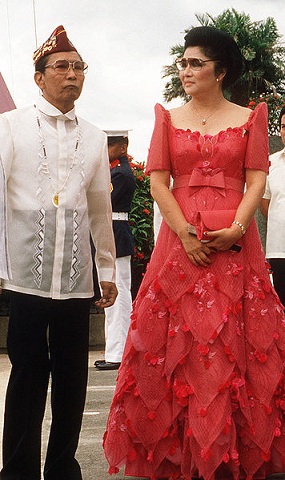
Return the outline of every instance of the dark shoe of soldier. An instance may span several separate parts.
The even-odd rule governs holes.
[[[96,360],[94,364],[97,369],[100,370],[117,370],[120,366],[120,362],[107,362],[104,360]]]
[[[103,360],[97,360],[94,362],[94,366],[97,367],[98,363],[99,364],[105,363],[105,360],[101,359]]]

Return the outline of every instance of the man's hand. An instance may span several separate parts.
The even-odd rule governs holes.
[[[105,308],[109,307],[113,305],[116,299],[118,292],[115,283],[111,282],[101,281],[100,283],[102,294],[102,298],[95,302],[96,307]]]

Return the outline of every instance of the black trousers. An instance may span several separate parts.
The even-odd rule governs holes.
[[[44,480],[82,480],[80,467],[75,457],[81,426],[86,394],[88,366],[89,324],[90,299],[53,300],[36,296],[12,292],[7,344],[8,352],[12,367],[6,395],[3,440],[3,468],[0,474],[1,480],[41,480],[41,433],[49,380],[51,374],[51,399],[52,419],[44,469]]]
[[[273,258],[268,260],[271,266],[273,283],[275,289],[280,299],[281,303],[285,306],[285,258]]]

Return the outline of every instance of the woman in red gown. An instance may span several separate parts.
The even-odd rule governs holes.
[[[245,479],[265,479],[272,474],[285,471],[285,395],[284,382],[285,326],[283,308],[271,284],[267,265],[253,216],[263,194],[268,163],[267,105],[261,104],[253,111],[230,102],[223,96],[223,90],[234,83],[242,72],[242,56],[232,37],[212,27],[193,28],[186,36],[184,54],[177,62],[183,87],[192,100],[183,106],[167,111],[160,105],[156,106],[156,120],[150,148],[147,169],[151,176],[151,190],[164,218],[152,257],[133,307],[131,324],[104,439],[105,454],[110,466],[109,473],[116,473],[125,464],[125,475],[152,479],[181,479],[202,478],[206,480]],[[211,229],[201,225],[201,213],[210,211]],[[221,210],[223,219],[215,229],[215,224]],[[207,230],[204,237],[207,241],[200,241],[203,229]],[[170,177],[174,178],[173,189],[169,189]]]

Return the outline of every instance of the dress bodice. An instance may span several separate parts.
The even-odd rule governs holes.
[[[264,135],[264,126],[266,129],[267,115],[267,108],[265,104],[258,105],[255,110],[251,112],[246,123],[234,128],[230,127],[214,135],[203,135],[199,132],[174,127],[171,122],[170,112],[158,103],[155,108],[156,116],[156,121],[151,144],[147,167],[147,171],[165,169],[169,169],[174,178],[180,175],[191,174],[194,168],[214,170],[218,168],[222,170],[226,176],[242,180],[244,179],[244,168],[253,168],[268,171],[268,142]]]
[[[172,174],[174,178],[180,175],[191,174],[194,169],[198,169],[209,173],[218,168],[223,171],[225,175],[243,180],[244,176],[243,160],[245,156],[248,132],[245,127],[240,127],[234,129],[230,128],[213,136],[209,135],[202,136],[199,132],[192,132],[189,130],[176,129],[170,124],[169,128],[170,148],[172,163]]]
[[[251,112],[246,123],[240,126],[228,128],[214,135],[203,135],[199,132],[174,127],[171,122],[170,112],[158,103],[155,108],[156,116],[155,126],[151,142],[147,166],[148,174],[153,170],[169,170],[174,180],[173,193],[188,221],[195,224],[195,220],[198,210],[221,209],[232,209],[237,208],[244,190],[245,174],[246,168],[268,171],[268,140],[265,134],[267,130],[267,108],[266,104],[260,104],[255,110]]]

